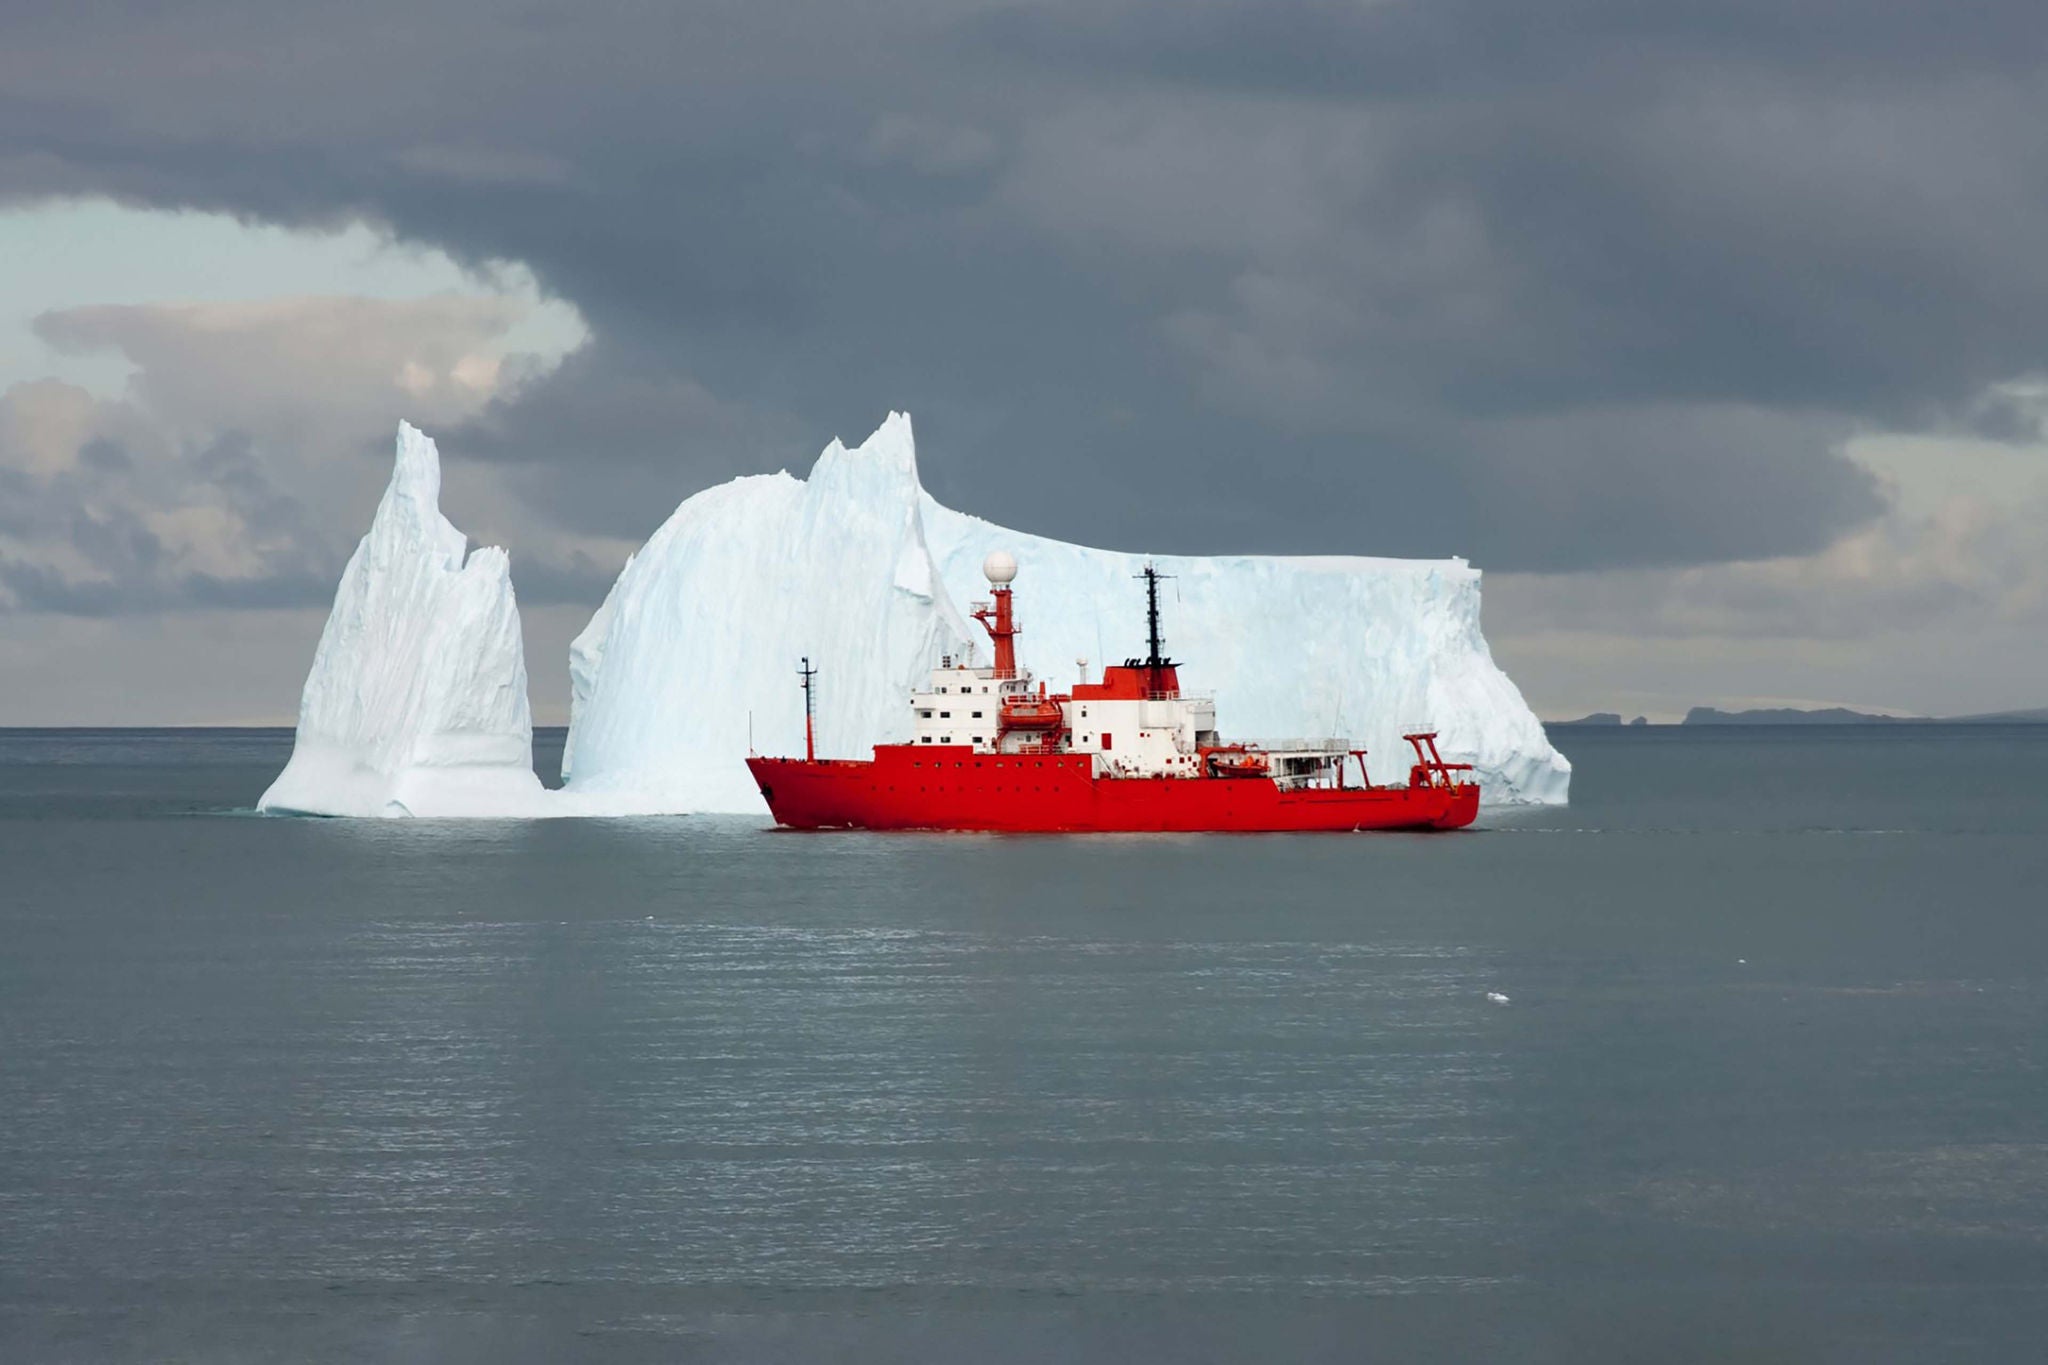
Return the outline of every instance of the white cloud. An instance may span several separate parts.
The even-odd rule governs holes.
[[[135,366],[130,392],[158,419],[180,432],[233,428],[271,436],[325,427],[327,441],[389,426],[401,414],[429,423],[457,422],[477,411],[493,392],[477,378],[496,375],[504,338],[524,315],[526,304],[499,296],[450,294],[403,300],[324,296],[273,298],[249,301],[98,305],[47,312],[35,320],[35,333],[64,353],[117,350]]]
[[[523,307],[499,342],[505,354],[531,354],[553,363],[588,340],[588,328],[571,304],[543,296],[530,271],[512,261],[467,268],[439,251],[397,241],[361,221],[321,232],[252,224],[224,214],[138,209],[98,200],[62,200],[0,212],[0,256],[11,268],[0,272],[0,385],[49,376],[67,379],[106,397],[116,394],[133,370],[113,351],[64,356],[35,335],[30,322],[46,313],[90,305],[166,303],[235,304],[313,295],[399,301],[449,294],[498,298]]]
[[[160,304],[99,305],[48,312],[37,320],[37,333],[64,351],[118,350],[135,368],[123,394],[108,398],[53,378],[16,384],[0,395],[0,605],[18,611],[113,615],[196,606],[256,606],[319,602],[388,474],[385,452],[399,417],[446,428],[474,416],[538,363],[507,364],[503,344],[529,305],[500,296],[439,294],[409,299],[315,296]]]

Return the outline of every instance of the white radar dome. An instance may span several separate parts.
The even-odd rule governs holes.
[[[1002,550],[994,550],[987,555],[982,566],[984,575],[992,584],[1007,584],[1014,580],[1017,572],[1017,562],[1011,554]]]

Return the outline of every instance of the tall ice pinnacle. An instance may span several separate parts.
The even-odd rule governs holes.
[[[505,551],[493,547],[466,553],[467,538],[439,510],[441,468],[433,440],[403,421],[399,426],[392,477],[370,526],[342,577],[304,689],[292,759],[257,804],[261,810],[334,815],[516,815],[532,813],[544,794],[531,769],[531,726],[520,624]]]

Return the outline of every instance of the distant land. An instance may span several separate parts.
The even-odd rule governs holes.
[[[1905,717],[1863,712],[1840,707],[1806,709],[1796,708],[1766,708],[1731,711],[1697,705],[1690,709],[1680,724],[1691,726],[1720,725],[1831,725],[2020,724],[2048,724],[2048,707],[1952,717]],[[1620,713],[1596,712],[1577,719],[1547,722],[1559,726],[1624,726]],[[1648,725],[1646,718],[1639,716],[1625,723],[1630,727]]]
[[[1849,724],[1951,724],[2048,723],[2048,708],[2042,708],[1950,717],[1903,717],[1862,712],[1840,707],[1813,709],[1785,708],[1754,709],[1730,712],[1708,707],[1693,707],[1681,724],[1692,725]]]
[[[1862,712],[1840,707],[1811,709],[1789,708],[1766,708],[1737,711],[1724,711],[1711,707],[1697,706],[1690,709],[1681,723],[1685,725],[1767,725],[1790,724],[1823,725],[1856,724],[1923,724],[1933,722],[1930,717],[1902,717]]]

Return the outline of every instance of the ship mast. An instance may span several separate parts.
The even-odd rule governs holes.
[[[1173,667],[1173,661],[1164,656],[1160,622],[1158,587],[1160,579],[1172,576],[1160,574],[1154,565],[1148,561],[1139,575],[1147,583],[1148,655],[1144,662],[1147,670],[1147,691],[1154,694],[1164,691],[1161,678],[1163,670]]]
[[[805,720],[806,762],[815,762],[814,729],[814,700],[813,681],[818,671],[810,665],[808,656],[803,656],[799,670],[804,694]]]

